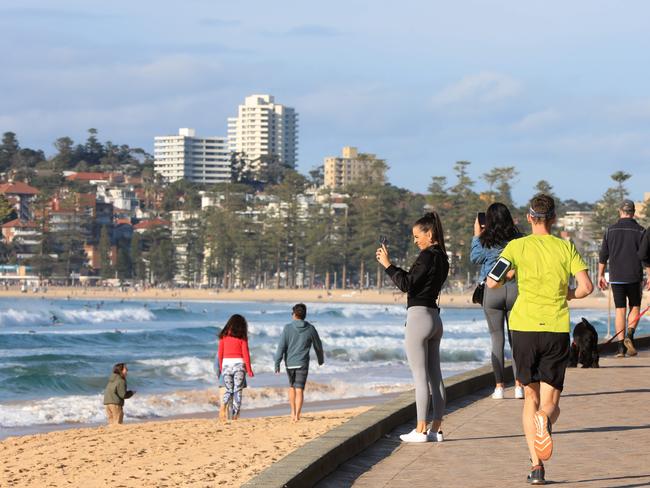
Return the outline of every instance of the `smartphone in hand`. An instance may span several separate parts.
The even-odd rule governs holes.
[[[380,245],[385,246],[389,245],[388,244],[388,240],[386,236],[380,235],[378,240]]]
[[[486,222],[486,213],[484,212],[478,212],[477,214],[477,218],[479,225],[481,228],[485,228]]]

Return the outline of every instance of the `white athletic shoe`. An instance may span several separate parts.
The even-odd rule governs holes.
[[[400,435],[400,439],[404,442],[413,443],[423,443],[428,441],[429,439],[427,434],[418,432],[414,429],[407,434]]]
[[[444,440],[443,432],[440,430],[437,432],[432,432],[430,428],[427,432],[427,436],[429,441],[443,442]]]
[[[504,391],[503,387],[496,387],[492,395],[491,396],[492,399],[499,399],[499,400],[504,398]]]
[[[525,398],[524,389],[522,386],[515,386],[515,391],[514,395],[515,399],[523,399]]]

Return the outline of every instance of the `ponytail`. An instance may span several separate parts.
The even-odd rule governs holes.
[[[440,217],[437,212],[433,211],[426,214],[416,221],[414,225],[419,227],[424,232],[432,231],[432,240],[438,244],[446,256],[446,250],[444,240],[444,234]]]

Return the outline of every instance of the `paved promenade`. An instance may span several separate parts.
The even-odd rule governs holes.
[[[494,487],[527,486],[526,477],[529,471],[528,453],[521,427],[521,413],[523,401],[513,399],[513,391],[510,387],[504,400],[492,400],[487,390],[454,403],[443,425],[446,440],[442,443],[402,444],[397,437],[413,428],[414,422],[400,426],[389,435],[346,463],[318,484],[318,488],[365,487],[373,488],[466,487]],[[546,464],[546,483],[570,487],[650,487],[650,351],[641,351],[637,357],[618,359],[603,356],[600,369],[569,369],[561,404],[562,413],[554,428],[554,455]]]

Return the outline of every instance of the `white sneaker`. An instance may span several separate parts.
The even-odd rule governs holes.
[[[440,430],[437,432],[432,432],[430,428],[427,432],[427,437],[429,441],[443,442],[444,440],[443,432]]]
[[[400,435],[400,439],[404,442],[415,443],[423,443],[429,441],[427,434],[418,432],[414,429],[407,434]]]
[[[491,396],[492,399],[503,399],[504,397],[504,391],[503,387],[496,387],[492,395]]]
[[[514,395],[515,399],[523,399],[525,398],[524,389],[522,386],[515,386],[515,391]]]

